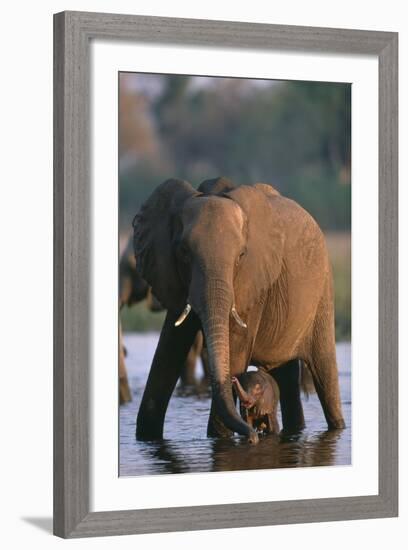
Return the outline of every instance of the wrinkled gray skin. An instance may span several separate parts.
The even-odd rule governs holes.
[[[268,434],[272,433],[279,434],[279,426],[277,418],[277,408],[279,400],[279,389],[277,384],[273,378],[262,369],[255,371],[249,371],[237,377],[232,377],[233,388],[239,400],[241,416],[248,424],[259,432]]]
[[[286,373],[298,368],[298,359],[302,359],[310,370],[329,428],[344,428],[340,399],[335,350],[332,278],[324,237],[314,219],[295,202],[282,196],[268,184],[258,184],[236,188],[228,180],[220,179],[204,183],[211,188],[217,188],[218,194],[204,194],[183,180],[170,179],[156,188],[134,219],[134,247],[138,269],[168,312],[163,326],[138,415],[136,435],[140,439],[159,439],[163,437],[163,428],[166,409],[186,356],[198,330],[203,330],[208,356],[212,390],[212,403],[207,433],[211,436],[228,436],[234,432],[246,436],[251,443],[259,441],[256,433],[236,411],[230,378],[244,373],[249,365],[262,366],[269,371],[280,370],[280,377],[284,382]],[[299,370],[292,376],[297,385],[296,391],[283,391],[279,381],[282,411],[299,407]],[[180,326],[174,326],[188,303],[192,310]]]

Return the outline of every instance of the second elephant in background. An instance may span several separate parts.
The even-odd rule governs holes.
[[[162,312],[164,308],[152,292],[151,288],[148,284],[141,276],[136,269],[136,261],[133,249],[132,238],[130,238],[120,259],[119,266],[119,311],[125,306],[130,307],[143,301],[146,300],[146,307],[153,312]],[[196,336],[195,340],[186,359],[185,365],[180,377],[182,387],[208,386],[208,370],[206,367],[206,353],[203,349],[203,337],[200,331]],[[128,380],[126,365],[126,357],[127,353],[123,341],[123,336],[121,322],[119,325],[119,397],[120,405],[132,400],[132,395]],[[203,364],[204,376],[203,380],[198,381],[196,377],[196,367],[197,361],[200,356]]]

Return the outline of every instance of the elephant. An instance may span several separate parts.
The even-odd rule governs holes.
[[[208,391],[209,379],[209,375],[207,354],[205,349],[202,331],[198,331],[194,340],[193,344],[188,353],[180,377],[181,386],[180,384],[181,393],[191,393],[192,390],[194,394]],[[196,372],[197,361],[200,356],[204,374],[201,380],[197,379]]]
[[[136,261],[133,250],[133,239],[130,238],[120,259],[119,266],[119,310],[126,305],[129,307],[146,299],[146,304],[149,310],[155,312],[163,311],[163,307],[154,294],[148,283],[144,280],[136,269]],[[204,379],[200,382],[202,386],[206,387],[207,373],[206,368],[205,351],[203,351],[203,340],[202,333],[198,332],[196,336],[195,340],[187,356],[184,368],[181,375],[181,381],[184,388],[186,387],[190,388],[197,385],[196,374],[196,366],[198,358],[201,356],[204,370]],[[123,335],[120,321],[119,324],[119,403],[123,404],[132,400],[132,395],[128,380],[126,365],[126,349],[123,342]]]
[[[147,307],[152,311],[162,311],[163,308],[151,291],[151,289],[146,281],[140,275],[136,269],[136,261],[134,255],[132,238],[130,238],[123,253],[120,258],[119,265],[119,310],[121,310],[125,305],[129,307],[145,299],[147,300]],[[123,404],[132,400],[132,393],[129,385],[126,366],[126,349],[123,342],[123,336],[121,323],[119,320],[119,403]]]
[[[341,405],[335,345],[333,286],[331,269],[324,236],[316,221],[296,202],[283,196],[269,184],[261,183],[236,187],[229,179],[223,177],[205,181],[197,190],[184,180],[168,179],[157,187],[143,205],[133,220],[133,242],[138,270],[167,311],[137,417],[136,436],[139,440],[162,439],[166,409],[186,356],[198,330],[202,330],[208,355],[212,394],[212,400],[207,430],[208,437],[228,437],[236,433],[246,437],[250,443],[258,443],[258,434],[240,416],[235,406],[231,378],[244,373],[249,365],[265,367],[269,373],[280,369],[278,382],[281,398],[283,429],[288,428],[289,418],[301,427],[304,423],[299,394],[299,358],[310,370],[329,430],[345,428]]]
[[[279,388],[273,377],[268,374],[264,369],[261,368],[256,371],[248,371],[238,377],[232,377],[232,381],[233,387],[239,399],[241,416],[248,424],[259,432],[268,434],[272,433],[275,434],[279,433],[279,426],[277,418],[277,410],[279,398]]]
[[[126,349],[123,342],[123,334],[120,319],[119,322],[119,402],[121,405],[131,401],[132,399],[132,395],[128,379],[125,356],[126,358]]]
[[[145,299],[147,300],[147,305],[150,310],[156,312],[163,311],[163,307],[157,299],[146,281],[140,275],[136,268],[136,261],[133,249],[133,240],[131,236],[119,261],[119,307],[121,308],[125,305],[129,307]]]

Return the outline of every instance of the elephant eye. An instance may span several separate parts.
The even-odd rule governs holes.
[[[241,260],[246,253],[246,249],[244,250],[242,250],[239,255],[236,262],[236,265],[238,265]]]
[[[181,261],[185,262],[185,263],[189,261],[189,251],[186,245],[182,243],[183,244],[180,244],[178,251],[178,255]]]

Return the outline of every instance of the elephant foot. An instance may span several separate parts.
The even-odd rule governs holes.
[[[301,423],[297,423],[284,425],[280,433],[281,433],[285,435],[293,435],[301,433],[305,428],[306,426],[304,422],[299,422]],[[276,433],[279,433],[279,429],[278,432]]]
[[[157,426],[153,424],[149,424],[144,426],[141,425],[137,425],[136,434],[136,440],[141,441],[157,441],[163,439],[163,433],[162,428]]]
[[[154,441],[163,439],[163,423],[162,423],[151,416],[143,416],[139,414],[137,419],[136,428],[136,439],[139,441]]]
[[[346,428],[346,426],[345,422],[343,418],[339,418],[341,419],[332,420],[328,421],[328,429],[331,430],[341,430]]]
[[[164,415],[163,409],[155,404],[154,400],[146,399],[142,404],[139,410],[136,423],[136,439],[140,441],[154,441],[163,439]]]

